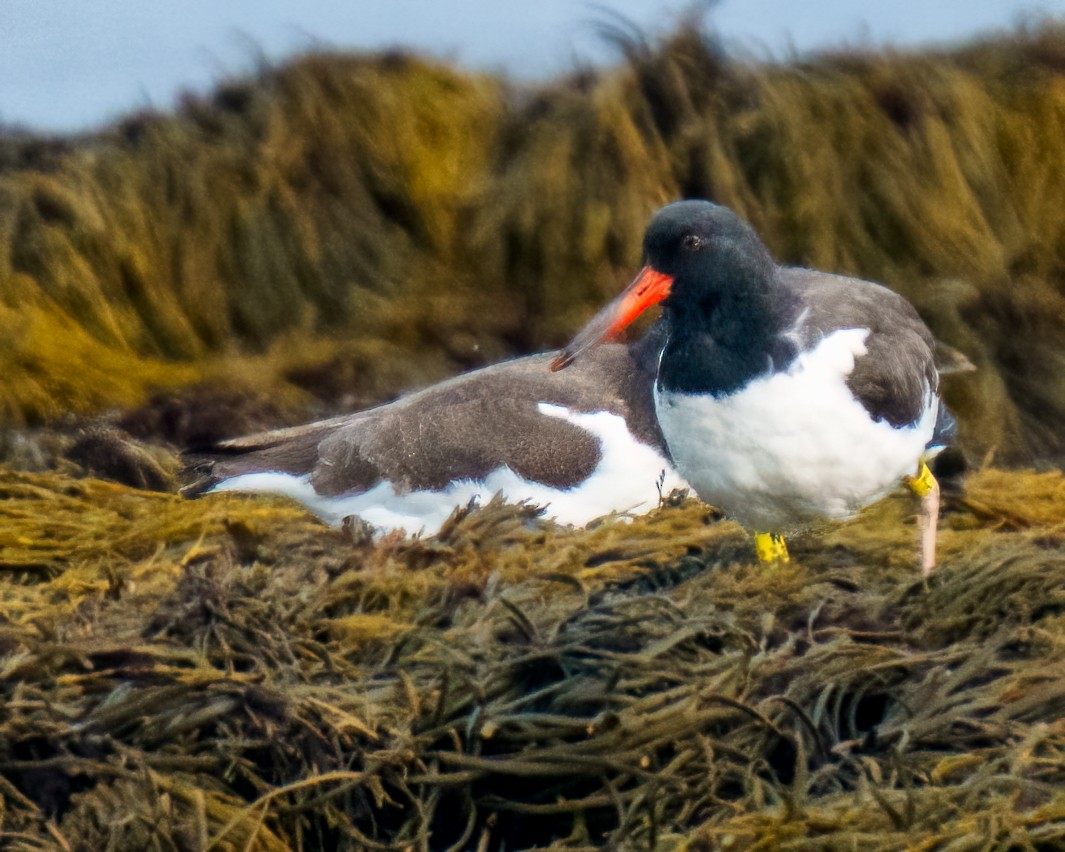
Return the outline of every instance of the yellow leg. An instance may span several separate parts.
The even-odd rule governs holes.
[[[919,527],[921,535],[921,566],[923,575],[927,577],[935,567],[935,553],[940,491],[938,483],[925,462],[921,460],[916,477],[906,477],[906,483],[920,499]]]
[[[924,497],[931,493],[934,490],[938,490],[938,484],[927,464],[922,460],[919,465],[918,471],[916,477],[906,477],[906,483],[917,496]]]
[[[755,533],[755,548],[758,559],[762,562],[789,562],[790,560],[784,537],[776,533]]]

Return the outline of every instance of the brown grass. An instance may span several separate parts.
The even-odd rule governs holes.
[[[620,38],[627,64],[607,74],[583,73],[531,91],[396,55],[370,59],[321,54],[222,85],[211,98],[190,98],[175,116],[138,114],[92,136],[67,141],[8,137],[0,155],[0,362],[0,419],[9,424],[45,422],[63,412],[94,413],[227,375],[245,390],[292,396],[295,383],[333,408],[365,404],[468,367],[557,344],[635,269],[645,220],[657,205],[680,196],[706,196],[737,208],[753,221],[780,259],[883,280],[913,299],[941,338],[968,354],[981,372],[947,389],[970,450],[1006,461],[1058,460],[1065,448],[1058,425],[1065,414],[1063,158],[1065,30],[1051,23],[954,52],[829,55],[801,63],[767,66],[731,60],[691,28],[652,48]]]
[[[973,477],[963,498],[951,498],[944,524],[941,567],[926,586],[916,572],[912,500],[900,494],[850,524],[794,541],[791,565],[756,566],[744,533],[691,501],[638,520],[573,532],[536,520],[530,510],[498,504],[456,516],[436,539],[360,544],[282,502],[221,496],[194,502],[51,474],[0,474],[5,603],[0,635],[0,791],[6,848],[239,849],[555,847],[719,848],[730,838],[735,848],[938,848],[942,845],[1053,846],[1065,839],[1065,751],[1061,577],[1065,492],[1062,475],[985,471]]]

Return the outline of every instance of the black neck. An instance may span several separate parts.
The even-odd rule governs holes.
[[[774,270],[759,270],[759,274],[730,275],[728,286],[703,288],[699,304],[665,304],[665,318],[670,330],[658,373],[659,386],[667,390],[723,396],[732,393],[752,379],[789,366],[798,353],[798,344],[785,334],[794,324],[801,308],[798,298],[779,283]]]

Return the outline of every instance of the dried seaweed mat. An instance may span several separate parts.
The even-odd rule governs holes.
[[[0,471],[0,692],[0,845],[13,849],[420,849],[623,848],[900,849],[1053,848],[1065,843],[1065,481],[1061,474],[978,472],[945,511],[941,568],[925,585],[914,568],[912,506],[901,494],[856,521],[796,540],[792,564],[768,568],[753,563],[745,533],[694,501],[665,507],[644,518],[567,531],[539,519],[535,508],[497,503],[456,515],[437,538],[367,541],[324,527],[286,502],[228,497],[190,502],[87,479]]]

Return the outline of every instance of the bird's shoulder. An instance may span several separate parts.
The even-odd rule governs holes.
[[[789,266],[781,271],[783,281],[800,299],[802,306],[797,332],[802,348],[811,348],[837,330],[865,329],[864,352],[856,357],[854,367],[846,381],[851,392],[873,417],[897,427],[910,425],[921,417],[929,403],[929,395],[938,391],[938,374],[935,361],[936,343],[931,332],[911,303],[898,293],[880,284],[856,278]]]

